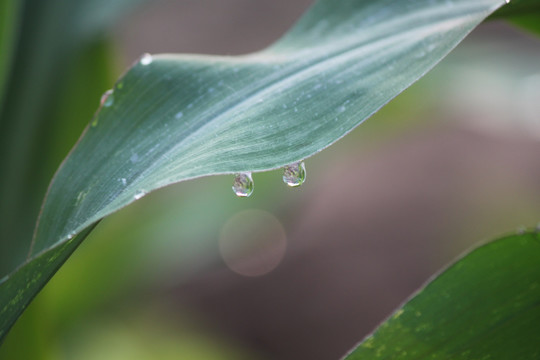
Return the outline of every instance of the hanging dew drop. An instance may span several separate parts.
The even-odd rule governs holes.
[[[114,101],[113,91],[111,90],[107,90],[102,96],[100,100],[100,102],[101,106],[108,107],[112,105]]]
[[[304,183],[306,176],[305,165],[303,161],[291,164],[284,167],[283,178],[284,183],[291,187],[296,187],[301,185]]]
[[[252,175],[249,171],[248,173],[243,173],[237,174],[233,182],[232,188],[237,197],[249,197],[253,193],[254,185]]]
[[[151,54],[147,53],[146,53],[142,55],[140,59],[140,64],[144,66],[146,66],[152,63],[153,59]]]

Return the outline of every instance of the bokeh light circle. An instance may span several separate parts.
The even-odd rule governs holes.
[[[285,231],[280,221],[273,214],[262,210],[252,209],[242,211],[232,216],[223,226],[220,234],[219,245],[221,255],[226,265],[233,271],[241,275],[254,277],[267,274],[276,268],[284,257],[287,245],[287,240]]]

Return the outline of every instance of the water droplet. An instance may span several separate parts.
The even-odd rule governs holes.
[[[293,187],[301,186],[304,182],[306,177],[305,165],[303,161],[299,162],[288,165],[284,168],[283,176],[283,180],[288,186]]]
[[[140,64],[144,66],[151,64],[153,60],[152,55],[148,53],[146,53],[142,55],[140,59]]]
[[[175,118],[178,119],[182,118],[183,114],[183,112],[178,112],[177,114],[176,112]]]
[[[73,231],[71,232],[67,235],[67,239],[69,240],[73,239],[76,234],[76,233],[77,232]]]
[[[126,186],[127,184],[127,180],[126,178],[123,178],[119,179],[121,182],[123,186]]]
[[[140,190],[134,195],[134,199],[137,200],[141,199],[141,198],[147,194],[148,193],[144,190]]]
[[[252,194],[254,187],[252,176],[250,172],[246,172],[248,173],[243,173],[237,174],[234,180],[232,188],[235,194],[240,197],[248,197]]]
[[[130,157],[130,161],[133,163],[136,163],[139,159],[138,153],[137,155],[136,153],[134,154]]]
[[[109,89],[103,94],[100,100],[100,102],[101,106],[108,107],[112,105],[114,101],[113,90]]]

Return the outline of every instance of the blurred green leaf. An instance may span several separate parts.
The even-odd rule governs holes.
[[[216,360],[248,360],[265,359],[256,353],[251,351],[241,344],[235,344],[228,339],[224,339],[201,326],[201,320],[194,318],[190,313],[182,314],[171,317],[171,313],[160,313],[160,309],[166,308],[163,303],[156,303],[154,307],[157,311],[151,311],[131,306],[123,307],[117,311],[115,315],[110,314],[106,315],[97,324],[94,320],[87,321],[83,329],[78,330],[74,345],[63,348],[63,356],[57,356],[53,359],[61,358],[83,360],[116,360],[120,359],[141,360],[155,359],[166,360],[188,359],[193,360],[209,359]],[[126,318],[130,319],[126,325]]]
[[[0,0],[0,54],[3,54],[0,57],[0,114],[2,107],[3,97],[7,80],[9,76],[13,53],[13,49],[18,33],[19,22],[20,2],[16,0]]]
[[[540,235],[536,232],[505,237],[475,249],[435,278],[369,336],[344,359],[350,360],[363,359],[497,359],[538,359],[540,355],[538,340],[540,332]]]
[[[286,36],[265,51],[241,57],[226,57],[163,55],[142,58],[115,86],[113,93],[107,98],[75,148],[56,174],[45,201],[28,261],[0,283],[0,337],[4,334],[31,299],[100,219],[138,199],[148,192],[172,183],[206,175],[269,170],[311,156],[339,139],[422,76],[455,47],[474,27],[503,4],[504,0],[486,0],[471,2],[467,0],[441,1],[420,0],[405,2],[385,0],[365,2],[320,0]]]
[[[540,35],[540,0],[511,0],[509,4],[501,8],[489,17],[493,19],[505,18],[511,23],[530,32]]]
[[[58,83],[54,106],[50,111],[51,116],[55,116],[55,121],[51,121],[49,144],[45,147],[47,155],[43,157],[43,161],[50,162],[47,167],[54,167],[77,138],[82,128],[81,122],[74,121],[79,115],[91,117],[94,110],[96,101],[99,97],[102,89],[111,83],[111,51],[104,41],[98,41],[87,45],[79,50],[64,70],[65,74],[65,81]],[[10,333],[11,338],[0,348],[0,359],[55,359],[45,345],[49,339],[43,334],[49,332],[48,323],[43,313],[39,313],[20,324],[19,331]],[[20,346],[21,342],[34,344],[22,350]]]
[[[87,113],[82,109],[67,121],[63,115],[70,111],[64,103],[60,105],[62,93],[71,80],[69,76],[80,52],[102,35],[102,29],[139,0],[83,0],[79,1],[61,0],[31,0],[11,2],[4,0],[1,5],[5,7],[11,3],[12,11],[1,12],[9,20],[2,24],[1,38],[7,37],[9,32],[4,30],[10,23],[17,41],[12,43],[12,59],[9,74],[3,87],[4,95],[0,103],[0,194],[0,277],[12,271],[25,259],[41,204],[51,177],[68,150],[73,144],[88,121]],[[82,88],[86,97],[81,98],[87,109],[90,104],[95,108],[97,100],[92,86],[103,79],[98,72],[93,78],[90,70],[88,77],[92,80],[87,89]],[[2,50],[1,61],[7,61],[10,52]]]
[[[535,13],[540,13],[540,0],[509,0],[508,5],[501,8],[492,15],[491,18],[505,18],[509,17],[525,15]]]
[[[509,21],[517,26],[535,34],[540,36],[540,13],[531,13],[533,14],[516,15],[518,16],[511,17]]]
[[[25,259],[40,206],[50,178],[66,153],[76,140],[95,108],[99,95],[107,85],[111,83],[110,60],[107,49],[95,41],[101,34],[102,28],[139,0],[117,0],[113,2],[101,0],[70,1],[66,0],[37,1],[33,0],[9,2],[0,1],[1,13],[9,21],[1,22],[2,70],[7,66],[11,48],[12,60],[2,88],[5,92],[0,104],[0,188],[0,278],[16,268]],[[106,73],[100,66],[106,60]],[[0,315],[0,322],[5,322],[4,317]],[[84,68],[79,67],[78,63],[84,64]],[[2,290],[0,296],[7,296]]]

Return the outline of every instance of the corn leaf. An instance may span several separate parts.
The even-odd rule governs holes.
[[[4,335],[29,302],[100,219],[124,207],[153,190],[178,182],[203,176],[274,169],[308,157],[322,150],[346,134],[421,77],[446,55],[476,26],[503,4],[505,0],[423,0],[405,1],[383,0],[319,0],[293,28],[274,45],[258,53],[236,57],[162,54],[142,57],[114,86],[75,147],[57,172],[49,188],[31,246],[30,254],[25,263],[0,281],[0,338]]]

